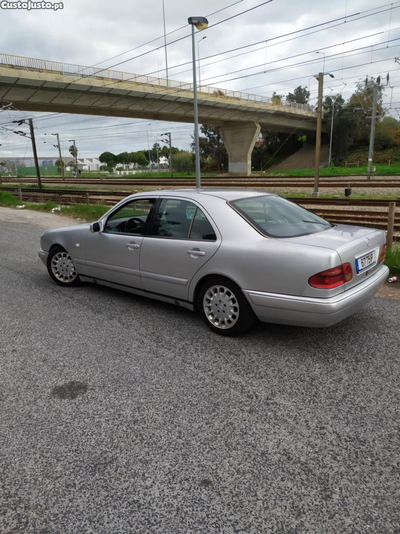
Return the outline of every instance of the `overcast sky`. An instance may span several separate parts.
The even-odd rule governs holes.
[[[324,94],[341,92],[346,99],[353,92],[356,83],[367,75],[373,76],[390,74],[391,87],[386,88],[384,101],[394,117],[399,118],[400,106],[400,67],[393,58],[400,55],[400,2],[389,3],[384,0],[274,0],[242,15],[212,27],[218,22],[261,4],[264,0],[201,0],[165,0],[166,33],[179,30],[166,37],[168,42],[190,34],[187,18],[192,15],[208,16],[210,28],[198,34],[197,40],[206,36],[199,45],[201,59],[225,51],[222,55],[200,61],[202,83],[222,88],[269,96],[275,91],[284,95],[300,84],[311,88],[311,103],[315,105],[317,82],[312,76],[323,69],[323,54],[315,54],[316,50],[323,49],[326,56],[325,71],[333,72],[335,79],[326,78]],[[14,10],[0,9],[0,52],[87,66],[96,65],[134,73],[165,77],[165,59],[163,29],[162,0],[131,1],[81,0],[65,0],[63,9],[57,11],[43,10]],[[172,131],[173,146],[189,149],[193,127],[187,124],[142,120],[109,118],[61,114],[50,117],[48,113],[37,114],[0,111],[0,125],[21,117],[35,117],[39,156],[51,156],[57,153],[45,133],[59,132],[64,152],[67,156],[68,139],[75,138],[80,156],[96,157],[105,150],[115,152],[139,150],[153,144],[163,132]],[[191,64],[175,67],[191,60],[191,41],[189,37],[167,47],[170,79],[189,82],[192,78]],[[0,129],[0,157],[31,155],[30,141]],[[330,21],[339,20],[285,37],[276,37]],[[263,40],[261,44],[234,52],[228,50]],[[301,53],[297,58],[285,59]]]

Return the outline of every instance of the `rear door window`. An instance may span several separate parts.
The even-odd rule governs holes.
[[[325,230],[332,226],[329,222],[307,210],[297,205],[278,196],[272,195],[266,195],[241,199],[231,202],[230,205],[236,209],[245,219],[264,235],[272,237],[293,237],[315,233]]]

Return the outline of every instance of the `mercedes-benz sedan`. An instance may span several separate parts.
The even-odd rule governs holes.
[[[383,263],[385,256],[385,233],[379,230],[345,225],[334,225],[307,210],[276,195],[257,191],[203,189],[158,191],[132,195],[120,202],[95,223],[48,230],[42,236],[39,254],[54,281],[64,287],[76,286],[81,282],[92,282],[176,304],[200,312],[205,322],[213,331],[225,335],[238,335],[250,327],[256,319],[266,322],[313,327],[328,327],[350,316],[371,300],[387,276],[389,270]]]

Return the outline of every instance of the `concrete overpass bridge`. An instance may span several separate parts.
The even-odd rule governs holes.
[[[0,53],[0,103],[11,103],[20,111],[45,112],[56,112],[183,122],[193,123],[193,84],[148,76],[139,75],[113,70],[82,66]],[[307,105],[276,101],[266,97],[201,85],[198,91],[199,122],[219,126],[229,158],[229,172],[251,174],[251,154],[261,126],[273,130],[291,133],[296,127],[299,134],[316,132],[316,113]]]

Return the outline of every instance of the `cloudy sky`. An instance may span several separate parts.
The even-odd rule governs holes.
[[[170,79],[189,82],[192,78],[190,28],[187,24],[188,15],[208,15],[210,27],[197,36],[200,50],[202,84],[267,96],[275,92],[284,95],[300,84],[311,89],[311,105],[316,103],[317,83],[313,76],[324,68],[325,53],[325,70],[334,74],[334,78],[326,78],[324,94],[342,93],[344,97],[349,97],[358,81],[366,77],[390,74],[390,87],[386,88],[384,100],[393,117],[400,118],[400,65],[393,59],[400,54],[400,1],[389,3],[384,0],[272,0],[269,4],[262,0],[196,0],[165,0],[167,42],[183,39],[167,47]],[[4,53],[65,62],[79,66],[94,66],[165,78],[165,60],[162,0],[113,0],[65,0],[63,10],[15,10],[0,8],[0,53]],[[5,130],[1,126],[21,117],[33,117],[38,140],[39,156],[51,156],[58,153],[45,134],[59,132],[63,150],[67,156],[68,139],[75,138],[80,156],[97,156],[105,150],[115,152],[139,150],[153,144],[163,132],[172,131],[173,146],[189,149],[193,127],[188,124],[61,114],[2,112],[0,116],[0,157],[31,156],[30,141]],[[242,50],[230,51],[251,44]]]

